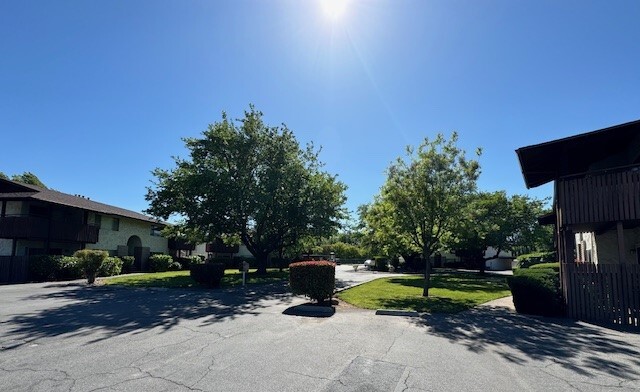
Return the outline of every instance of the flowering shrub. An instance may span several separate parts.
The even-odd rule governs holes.
[[[297,295],[305,295],[316,301],[321,302],[331,298],[334,292],[335,284],[335,263],[327,261],[304,261],[290,264],[289,267],[290,285],[293,293]]]

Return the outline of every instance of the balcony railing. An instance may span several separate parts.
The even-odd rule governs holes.
[[[50,220],[46,218],[29,216],[8,216],[0,218],[0,238],[41,240],[73,242],[94,243],[98,242],[98,236],[99,228],[93,225],[54,220]]]

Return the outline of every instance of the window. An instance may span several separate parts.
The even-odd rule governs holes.
[[[151,228],[150,235],[153,236],[161,236],[161,232],[162,228],[157,226],[152,226]]]
[[[119,218],[112,218],[112,230],[115,231],[119,231],[119,226],[120,222]]]
[[[95,214],[94,222],[95,224],[98,228],[101,228],[102,222],[102,216],[98,214]]]

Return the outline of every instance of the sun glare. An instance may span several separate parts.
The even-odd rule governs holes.
[[[348,0],[320,0],[324,12],[327,17],[333,20],[341,19],[346,12],[348,3]]]

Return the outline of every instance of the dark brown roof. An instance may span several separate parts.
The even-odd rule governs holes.
[[[640,120],[632,122],[535,145],[524,147],[516,150],[520,163],[525,182],[528,188],[536,187],[559,178],[589,172],[593,164],[599,162],[605,162],[605,166],[599,169],[611,169],[638,164],[640,157],[640,151],[629,151],[630,148],[634,148],[640,137]],[[614,156],[619,158],[606,163],[606,159]],[[626,152],[633,152],[630,154],[623,154]]]
[[[67,206],[108,215],[113,215],[123,217],[154,223],[165,224],[154,218],[136,212],[113,206],[97,202],[83,197],[67,194],[53,190],[42,188],[36,186],[8,180],[0,179],[0,200],[5,199],[28,199],[41,201],[59,205]]]

